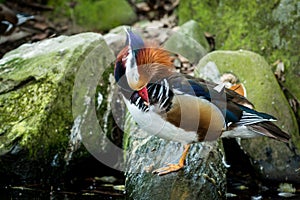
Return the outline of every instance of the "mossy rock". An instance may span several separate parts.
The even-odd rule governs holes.
[[[265,58],[269,64],[281,59],[285,66],[286,81],[282,84],[300,101],[300,77],[299,79],[300,70],[299,65],[300,61],[299,52],[297,47],[300,46],[300,20],[299,15],[300,9],[298,0],[283,0],[261,1],[256,1],[240,0],[242,1],[226,0],[215,1],[205,0],[194,0],[190,1],[181,1],[178,8],[179,24],[183,24],[192,19],[198,22],[199,26],[204,30],[216,35],[216,49],[229,50],[237,50],[242,49],[256,52]]]
[[[70,18],[75,26],[80,26],[83,30],[96,31],[106,31],[115,27],[125,24],[129,25],[136,21],[137,17],[133,9],[127,1],[123,0],[101,0],[97,1],[89,0],[79,0],[73,4],[69,1],[64,0],[64,1],[51,0],[47,3],[55,8],[54,12],[53,21],[58,16],[64,15],[62,17],[66,18]]]
[[[20,176],[24,179],[51,176],[50,172],[60,169],[59,176],[65,173],[64,165],[59,165],[65,163],[63,159],[69,145],[70,135],[75,117],[72,109],[74,97],[73,90],[75,78],[79,70],[86,59],[96,49],[104,54],[106,60],[113,60],[114,57],[112,52],[107,46],[103,38],[100,34],[92,33],[83,33],[69,37],[63,36],[31,44],[25,44],[14,50],[6,54],[0,61],[0,111],[1,115],[0,120],[0,151],[1,173],[6,174],[12,174]],[[99,71],[104,70],[107,65],[103,60],[100,55],[97,55],[97,66]],[[85,95],[84,89],[76,91],[78,96]],[[19,169],[11,167],[16,164],[25,168]],[[92,72],[89,72],[84,76],[89,77]],[[87,151],[81,155],[85,156]],[[5,160],[10,162],[3,163]]]
[[[296,172],[299,167],[300,141],[298,126],[294,115],[270,67],[263,57],[253,52],[240,50],[241,51],[216,51],[208,54],[200,60],[200,61],[194,74],[201,74],[201,72],[208,63],[213,62],[217,67],[221,73],[228,72],[234,73],[244,85],[247,91],[247,98],[255,105],[255,109],[261,112],[269,113],[279,119],[276,123],[280,128],[290,134],[292,138],[289,146],[284,143],[264,137],[265,138],[248,139],[242,140],[241,145],[242,149],[249,154],[256,168],[264,177],[269,179],[299,181]]]

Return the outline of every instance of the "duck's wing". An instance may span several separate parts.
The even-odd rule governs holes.
[[[282,141],[287,142],[290,137],[289,135],[278,128],[272,121],[276,121],[276,118],[266,113],[259,112],[253,109],[253,104],[244,97],[240,95],[234,91],[224,88],[219,89],[217,84],[204,80],[200,78],[196,78],[189,76],[181,76],[177,74],[174,74],[173,77],[169,78],[170,82],[171,82],[175,92],[175,94],[185,94],[197,97],[206,100],[210,103],[215,105],[222,112],[227,126],[231,131],[237,127],[246,127],[252,131],[256,133],[276,139]]]
[[[241,118],[243,113],[243,105],[254,105],[244,97],[235,92],[230,90],[223,87],[219,88],[218,89],[219,85],[205,80],[200,78],[196,78],[189,76],[183,76],[180,74],[176,74],[174,73],[168,80],[172,86],[174,93],[178,94],[189,95],[204,99],[208,101],[216,106],[220,109],[224,116],[226,123],[234,123],[238,122]]]

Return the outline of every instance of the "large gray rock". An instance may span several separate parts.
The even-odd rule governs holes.
[[[205,37],[205,30],[203,30],[195,20],[189,20],[180,26],[180,28],[179,32],[183,33],[183,34],[187,35],[192,38],[200,44],[201,44],[206,51],[209,51],[210,49],[209,45],[206,38]]]
[[[300,160],[300,140],[298,126],[293,112],[284,96],[270,67],[263,57],[253,52],[240,50],[241,51],[217,51],[208,54],[200,60],[195,73],[196,74],[200,75],[209,70],[208,66],[216,65],[220,73],[229,72],[234,73],[244,85],[247,91],[247,97],[255,106],[256,110],[268,113],[276,117],[279,120],[275,123],[285,131],[290,134],[292,138],[290,143],[288,145],[284,143],[264,137],[264,138],[247,139],[241,141],[241,147],[250,157],[254,167],[260,175],[267,179],[282,181],[294,181],[299,183],[300,181],[297,170],[300,166],[299,158]]]
[[[80,127],[80,122],[84,121],[84,117],[80,111],[84,110],[84,105],[88,104],[86,99],[85,104],[78,105],[81,99],[85,97],[88,89],[95,89],[99,79],[108,65],[113,61],[114,57],[112,52],[108,47],[100,34],[92,33],[84,33],[68,37],[63,36],[31,44],[25,44],[14,50],[6,54],[0,61],[0,158],[1,165],[0,172],[6,175],[11,175],[28,180],[28,178],[39,180],[43,177],[58,177],[68,171],[63,169],[65,165],[64,158],[68,161],[72,158],[72,153],[81,146],[80,144],[83,139],[83,133],[78,131]],[[90,88],[78,87],[74,90],[74,83],[75,79],[80,79],[82,84],[86,83],[80,78],[84,77],[89,80],[94,80],[94,84]],[[99,88],[98,92],[103,91],[103,97],[108,86],[103,84],[103,89]],[[85,74],[80,73],[85,66]],[[87,151],[83,151],[81,155],[87,155]],[[99,107],[105,107],[101,101]],[[101,124],[106,119],[99,119]],[[95,98],[95,94],[91,101]]]
[[[165,42],[164,47],[166,49],[170,51],[178,54],[186,58],[193,64],[197,64],[202,57],[207,54],[208,50],[208,44],[204,36],[204,32],[195,21],[191,20],[180,26],[178,30],[171,35],[169,39]]]

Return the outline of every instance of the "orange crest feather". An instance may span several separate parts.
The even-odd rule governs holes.
[[[137,61],[137,65],[139,66],[144,65],[155,64],[159,64],[165,67],[168,67],[173,68],[172,58],[170,55],[170,53],[165,50],[161,48],[155,47],[147,47],[143,49],[140,49],[138,54]]]

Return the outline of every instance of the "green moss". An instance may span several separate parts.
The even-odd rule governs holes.
[[[85,58],[96,46],[100,45],[99,34],[86,33],[70,37],[62,37],[56,38],[50,43],[46,42],[41,44],[33,44],[36,55],[32,57],[31,47],[23,46],[7,54],[4,58],[8,62],[1,62],[0,69],[0,78],[1,84],[5,90],[1,88],[2,94],[0,94],[0,112],[4,114],[0,118],[0,134],[0,152],[5,152],[17,143],[29,151],[33,157],[45,157],[49,158],[58,152],[64,152],[69,139],[70,129],[73,123],[72,108],[72,93],[76,72]],[[47,43],[47,48],[47,52],[37,50],[42,48],[45,43]],[[20,59],[13,58],[18,56]],[[69,45],[67,48],[66,43]]]
[[[1,124],[5,124],[5,130],[0,130],[4,135],[1,137],[0,142],[8,147],[18,141],[19,145],[20,145],[31,151],[31,155],[35,155],[42,150],[45,154],[49,153],[49,150],[54,149],[59,151],[64,145],[67,140],[69,129],[72,123],[72,115],[66,111],[62,112],[62,110],[57,108],[61,104],[67,107],[67,102],[62,102],[56,101],[55,105],[53,105],[53,99],[57,98],[54,90],[53,92],[51,85],[41,83],[24,88],[18,99],[6,99],[5,106],[6,110],[2,112],[2,109],[0,112],[5,113],[9,113],[11,114],[1,118]],[[31,97],[31,92],[35,93]],[[39,98],[39,100],[34,100],[35,98]],[[34,90],[38,87],[38,91]],[[1,97],[1,105],[3,99]],[[60,147],[59,149],[52,147]]]
[[[0,95],[0,112],[4,114],[0,117],[0,123],[5,126],[1,126],[0,131],[3,135],[0,139],[1,143],[8,147],[16,141],[20,139],[20,144],[30,146],[33,141],[33,138],[37,137],[39,133],[39,127],[43,122],[43,118],[41,118],[47,111],[45,108],[51,103],[51,99],[56,97],[56,91],[53,83],[42,78],[38,80],[39,77],[37,73],[42,71],[38,69],[33,69],[37,66],[33,64],[37,61],[35,59],[23,60],[14,59],[0,67],[2,83],[5,89],[11,92]],[[38,58],[40,61],[44,59],[40,57]],[[9,84],[7,84],[8,80],[10,80]]]
[[[300,73],[299,68],[300,58],[298,48],[300,44],[300,39],[299,35],[300,31],[300,9],[299,2],[295,0],[250,1],[246,0],[237,1],[231,0],[210,1],[209,0],[194,0],[190,1],[181,1],[178,12],[179,16],[179,23],[182,24],[188,20],[193,19],[197,21],[202,29],[210,32],[216,35],[216,48],[224,50],[235,50],[242,49],[254,51],[265,57],[268,63],[273,63],[280,58],[284,62],[286,69],[286,81],[284,84],[300,101],[300,80],[298,77]]]
[[[85,30],[98,31],[103,31],[108,30],[117,26],[124,24],[129,24],[133,23],[136,19],[136,15],[133,10],[130,6],[127,1],[123,0],[97,0],[99,1],[91,0],[81,0],[77,1],[73,9],[70,5],[70,1],[64,1],[50,0],[49,5],[55,6],[54,17],[54,21],[57,15],[62,15],[71,19],[73,23],[82,26]]]

